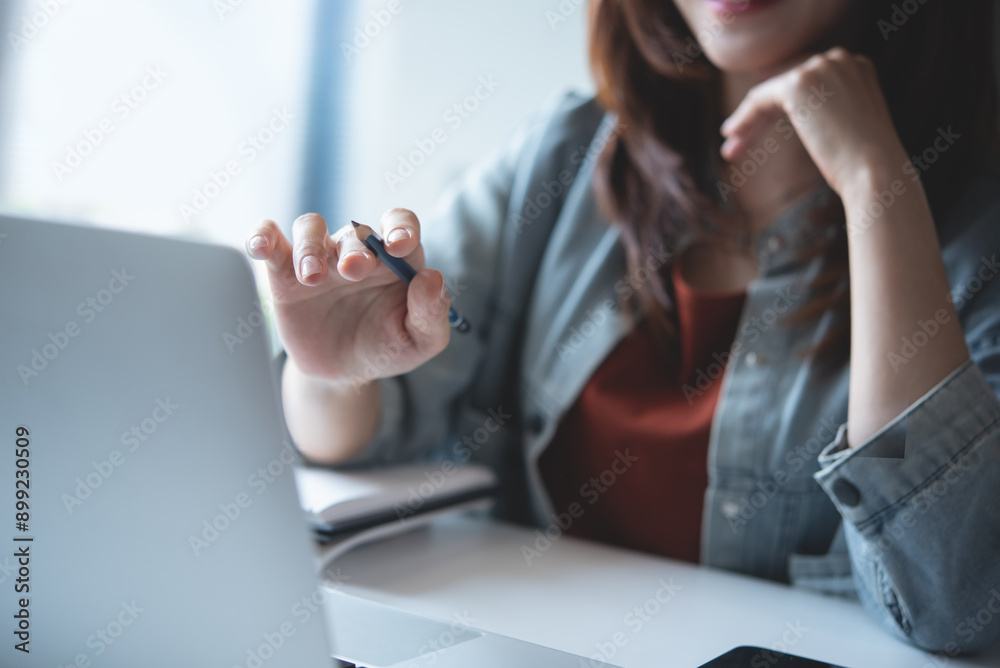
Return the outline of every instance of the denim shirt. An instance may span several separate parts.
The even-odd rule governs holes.
[[[788,324],[783,318],[810,300],[810,279],[823,270],[822,260],[799,260],[798,250],[831,231],[803,223],[805,209],[830,193],[822,190],[773,222],[755,241],[759,275],[749,286],[733,346],[700,372],[685,391],[698,393],[706,380],[723,377],[707,458],[709,481],[703,512],[701,560],[706,564],[835,594],[857,596],[882,626],[919,647],[955,654],[988,646],[1000,640],[1000,318],[1000,285],[996,255],[1000,240],[1000,179],[993,173],[972,185],[941,230],[944,260],[972,358],[853,451],[847,448],[848,367],[822,369],[808,352],[833,326],[829,313],[811,322]],[[376,436],[347,466],[421,459],[476,460],[499,466],[514,459],[524,468],[525,488],[505,491],[528,496],[537,526],[557,523],[537,466],[561,419],[599,364],[636,322],[635,309],[623,308],[649,273],[628,270],[618,232],[599,212],[590,182],[595,160],[616,125],[592,100],[570,95],[554,99],[504,145],[466,175],[422,226],[428,266],[442,270],[456,306],[474,325],[471,335],[454,334],[446,351],[404,376],[381,380],[382,412]],[[531,206],[560,206],[528,303],[497,303],[498,255],[503,226],[531,223],[513,212],[525,210],[525,193]],[[467,398],[491,351],[481,331],[525,310],[522,353],[508,370],[517,375],[517,405],[474,407]],[[663,264],[663,249],[649,249],[648,271]],[[578,149],[553,151],[548,138],[557,135]],[[550,176],[525,184],[526,174]]]

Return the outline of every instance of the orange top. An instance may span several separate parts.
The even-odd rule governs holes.
[[[663,362],[655,355],[653,334],[646,321],[639,323],[602,362],[563,419],[540,461],[541,473],[556,512],[565,515],[560,522],[567,533],[693,562],[698,562],[703,501],[707,483],[707,454],[710,429],[726,358],[735,333],[745,293],[698,292],[684,282],[676,262],[672,271],[679,328],[680,353],[673,362]]]

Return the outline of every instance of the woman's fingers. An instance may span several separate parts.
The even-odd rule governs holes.
[[[344,226],[332,236],[327,233],[326,220],[315,214],[305,214],[294,221],[291,240],[285,237],[276,223],[268,219],[255,229],[245,243],[249,256],[267,264],[273,300],[286,307],[276,311],[279,327],[290,356],[309,367],[315,375],[343,380],[357,371],[366,354],[373,351],[378,342],[364,332],[391,332],[397,336],[406,333],[401,340],[413,343],[414,349],[382,371],[389,376],[410,370],[442,351],[448,345],[451,329],[447,318],[450,301],[441,272],[423,268],[424,256],[419,237],[420,229],[415,215],[408,211],[392,210],[382,218],[382,229],[387,237],[395,239],[389,250],[419,270],[408,287],[360,241],[352,224]],[[378,308],[370,308],[376,299]]]
[[[784,113],[783,105],[785,93],[784,88],[785,83],[783,76],[768,81],[751,90],[733,113],[721,126],[721,133],[726,138],[720,150],[724,159],[731,161],[739,157],[753,142],[753,137],[771,121]]]
[[[336,260],[336,269],[341,276],[350,281],[360,281],[369,276],[375,267],[375,258],[373,253],[361,242],[356,233],[353,225],[346,225],[337,231],[332,238],[333,256]]]
[[[292,224],[292,266],[296,276],[303,285],[314,286],[321,284],[326,278],[328,274],[327,257],[328,253],[327,244],[328,231],[325,220],[319,215],[312,213],[307,213],[297,218]]]
[[[405,322],[406,328],[417,349],[428,359],[445,349],[450,339],[450,326],[448,320],[448,312],[450,305],[450,298],[445,288],[444,279],[440,272],[430,269],[423,269],[416,274],[407,291],[407,312]]]
[[[378,232],[387,251],[395,257],[405,258],[418,269],[422,266],[422,255],[416,253],[420,246],[420,225],[416,216],[412,211],[397,208],[387,211],[381,218]],[[334,234],[333,239],[337,261],[337,271],[345,278],[352,281],[359,281],[368,277],[377,267],[379,263],[374,255],[359,239],[353,225],[346,225]]]
[[[317,287],[332,279],[334,283],[344,280],[356,283],[369,277],[380,263],[373,252],[362,243],[352,225],[345,225],[332,236],[328,234],[326,221],[319,215],[312,213],[298,217],[292,224],[292,241],[288,240],[274,221],[266,220],[246,239],[246,250],[251,258],[265,261],[271,274],[273,287],[282,286],[286,289],[298,286]],[[415,213],[404,209],[392,209],[383,215],[380,226],[385,246],[390,253],[398,257],[405,257],[417,270],[423,267],[423,254],[420,250],[420,225]]]
[[[250,257],[254,259],[264,261],[272,276],[287,280],[295,280],[294,272],[291,261],[292,255],[292,247],[276,223],[271,220],[264,220],[246,241],[246,248]]]
[[[420,244],[420,224],[415,214],[407,209],[395,208],[387,211],[381,218],[380,223],[381,229],[380,234],[389,253],[396,257],[405,257],[414,251]]]

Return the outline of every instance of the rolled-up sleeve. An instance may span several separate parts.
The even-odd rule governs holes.
[[[969,360],[870,439],[853,450],[848,448],[846,424],[840,427],[836,439],[820,453],[821,470],[814,475],[842,515],[855,583],[861,601],[891,630],[919,647],[954,654],[981,649],[1000,641],[1000,401],[978,364]]]

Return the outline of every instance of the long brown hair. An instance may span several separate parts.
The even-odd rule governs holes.
[[[665,246],[672,254],[684,234],[727,235],[739,234],[734,216],[724,211],[715,194],[720,117],[720,72],[706,59],[672,0],[592,0],[590,19],[590,60],[600,103],[617,116],[619,127],[601,153],[593,181],[602,210],[619,228],[630,266],[642,263],[643,249]],[[868,56],[875,63],[896,129],[908,154],[918,154],[933,143],[940,129],[951,127],[963,136],[921,178],[938,224],[955,200],[997,147],[998,125],[997,85],[993,48],[993,0],[927,1],[911,14],[893,16],[895,0],[857,0],[850,25],[857,27],[845,48]],[[849,349],[846,232],[811,250],[828,256],[828,268],[817,280],[831,288],[797,314],[812,318],[833,307],[840,314],[837,340],[824,342],[816,351],[846,353]],[[677,332],[668,266],[637,288],[640,303],[653,326],[668,337]]]

